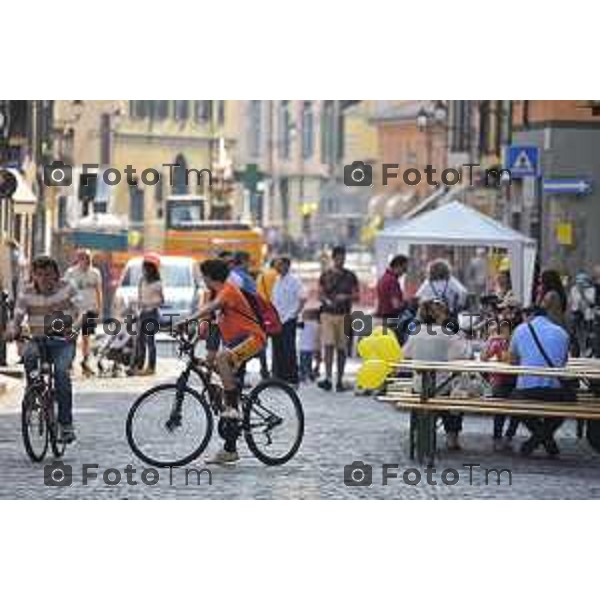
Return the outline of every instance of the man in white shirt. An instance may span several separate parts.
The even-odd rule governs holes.
[[[102,276],[100,271],[92,265],[91,253],[87,250],[82,249],[77,252],[75,264],[66,271],[65,278],[77,291],[80,299],[81,307],[83,313],[81,342],[83,359],[81,365],[83,373],[87,375],[94,373],[88,362],[90,351],[90,336],[95,332],[99,317],[102,312]]]
[[[273,372],[274,376],[295,385],[299,382],[298,372],[296,342],[296,334],[298,317],[302,310],[306,301],[303,287],[299,278],[290,273],[291,261],[289,257],[282,257],[276,261],[275,268],[280,276],[273,289],[273,302],[282,323],[282,332],[273,338]]]

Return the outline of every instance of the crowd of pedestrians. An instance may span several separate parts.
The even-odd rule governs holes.
[[[505,268],[496,273],[492,285],[482,283],[482,256],[477,254],[469,267],[469,278],[476,290],[466,289],[446,260],[433,260],[412,297],[408,297],[402,283],[411,266],[407,256],[394,256],[376,284],[375,317],[398,323],[396,331],[407,358],[442,361],[473,355],[474,345],[469,337],[478,336],[476,327],[453,336],[428,334],[448,321],[460,323],[459,315],[475,299],[480,305],[483,325],[480,329],[481,360],[507,361],[530,367],[563,367],[570,355],[600,356],[600,265],[589,275],[581,271],[568,292],[558,272],[545,269],[537,279],[532,307],[523,308],[512,290],[510,271]],[[207,360],[217,365],[224,348],[239,346],[247,328],[260,332],[261,343],[253,344],[236,366],[238,383],[244,379],[246,360],[259,359],[261,378],[273,376],[294,386],[315,381],[324,392],[343,392],[349,389],[344,377],[352,341],[347,334],[347,319],[360,299],[359,277],[346,266],[346,251],[340,245],[321,257],[321,271],[316,287],[317,299],[311,303],[306,286],[287,255],[272,257],[260,272],[252,273],[249,253],[222,251],[214,264],[207,260],[202,267],[205,281],[212,281],[200,303],[210,324],[206,341]],[[94,374],[90,365],[91,339],[101,314],[105,313],[102,276],[88,250],[80,249],[62,279],[57,263],[47,256],[32,261],[28,282],[18,282],[18,295],[11,335],[26,317],[31,333],[40,332],[43,317],[57,310],[71,311],[82,325],[80,366],[84,374]],[[145,326],[148,321],[159,322],[164,298],[159,255],[144,254],[135,303],[138,325],[130,375],[153,375],[157,368],[156,330]],[[501,375],[489,376],[492,396],[499,398],[515,396],[543,401],[568,401],[574,398],[574,391],[555,378]],[[527,455],[542,445],[550,456],[559,453],[553,435],[562,422],[556,419],[511,419],[507,425],[503,416],[493,419],[493,440],[496,449],[509,449],[521,422],[532,434],[520,450]],[[67,437],[71,436],[71,399],[70,372],[76,349],[74,344],[56,345],[57,391],[62,407],[60,413]],[[462,415],[447,415],[444,420],[449,449],[459,448]],[[243,316],[230,318],[224,335],[222,320],[223,306],[242,307]],[[431,326],[409,336],[401,324],[414,319]],[[279,325],[270,332],[262,318],[266,306],[274,315]],[[32,363],[26,349],[23,356],[26,368]]]

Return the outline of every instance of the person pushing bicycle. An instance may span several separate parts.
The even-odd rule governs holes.
[[[224,441],[224,446],[213,458],[206,460],[207,464],[222,464],[236,462],[239,458],[237,451],[237,440],[240,434],[240,422],[241,416],[239,411],[240,389],[236,374],[241,365],[262,351],[266,343],[266,334],[255,313],[253,308],[238,287],[227,280],[230,272],[226,262],[218,259],[203,261],[200,268],[206,285],[215,295],[214,299],[206,303],[187,319],[176,324],[178,328],[186,327],[188,323],[208,318],[217,313],[217,323],[224,346],[216,353],[215,365],[223,384],[225,409],[221,415],[218,430]]]
[[[58,264],[53,258],[46,256],[38,256],[32,261],[31,270],[32,281],[22,287],[16,301],[13,321],[7,327],[7,340],[16,339],[19,335],[23,320],[27,317],[29,329],[33,338],[37,336],[48,336],[46,344],[49,359],[53,362],[58,406],[59,439],[64,443],[72,443],[76,438],[72,420],[72,386],[70,368],[75,355],[76,343],[72,332],[75,325],[81,319],[77,291],[71,284],[61,278]],[[28,342],[24,351],[24,366],[28,376],[38,366],[38,348],[36,343]]]

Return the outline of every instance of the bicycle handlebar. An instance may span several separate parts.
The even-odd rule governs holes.
[[[42,334],[38,334],[32,335],[20,333],[19,335],[15,337],[15,341],[32,341],[36,342],[53,340],[68,341],[73,341],[80,330],[74,330],[74,332],[69,336],[50,335]]]

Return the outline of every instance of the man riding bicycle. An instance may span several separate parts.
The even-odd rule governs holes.
[[[217,352],[215,359],[216,369],[220,376],[223,384],[225,409],[221,416],[218,430],[225,442],[224,448],[206,463],[222,464],[236,462],[239,458],[237,451],[237,439],[240,433],[240,422],[241,416],[238,408],[240,396],[239,382],[236,376],[239,367],[260,352],[266,344],[266,334],[249,302],[237,286],[227,280],[229,276],[229,268],[226,262],[216,259],[203,262],[200,267],[206,285],[215,295],[214,299],[201,306],[196,313],[184,321],[178,322],[177,327],[184,327],[191,321],[210,318],[213,313],[217,313],[217,323],[224,347]]]
[[[72,386],[70,370],[75,354],[76,343],[72,335],[73,325],[79,318],[78,298],[77,292],[73,286],[61,278],[58,264],[52,257],[40,256],[34,259],[31,266],[32,282],[24,285],[16,301],[14,319],[7,328],[7,339],[14,339],[18,337],[23,320],[27,316],[29,329],[32,336],[49,336],[46,345],[49,360],[53,361],[58,407],[59,439],[64,443],[72,443],[76,438],[72,422]],[[28,376],[38,366],[38,345],[29,341],[24,350],[24,366]]]

